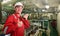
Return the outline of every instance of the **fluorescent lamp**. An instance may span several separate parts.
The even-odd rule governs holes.
[[[3,4],[8,2],[12,0],[3,0],[2,3]]]
[[[43,11],[47,11],[43,9],[42,11],[45,12]]]
[[[45,5],[45,7],[47,10],[50,6],[49,5]]]

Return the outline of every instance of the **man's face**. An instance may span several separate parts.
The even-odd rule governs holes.
[[[19,6],[21,5],[15,7],[15,12],[19,14],[21,14],[22,10],[23,10],[23,6]]]

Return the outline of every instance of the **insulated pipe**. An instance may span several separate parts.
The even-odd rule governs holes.
[[[60,36],[60,10],[59,12],[60,8],[60,4],[58,7],[59,14],[58,12],[57,17],[57,28],[59,36]]]
[[[58,13],[57,18],[57,28],[59,35],[60,36],[60,13]]]

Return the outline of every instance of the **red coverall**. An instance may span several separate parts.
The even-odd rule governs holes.
[[[4,25],[3,31],[4,31],[5,27],[8,27],[8,29],[6,30],[6,34],[11,34],[11,36],[24,36],[24,31],[26,29],[29,28],[30,24],[29,24],[29,21],[24,19],[24,18],[21,17],[18,17],[16,14],[14,14],[16,16],[15,18],[13,15],[10,15],[10,16],[9,15]],[[23,23],[22,27],[18,27],[17,22],[18,21],[18,18],[20,19],[20,21],[22,21]],[[16,17],[17,17],[17,18]]]

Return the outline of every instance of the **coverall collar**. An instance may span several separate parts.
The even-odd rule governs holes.
[[[17,16],[19,15],[15,13],[15,15],[18,19],[19,18],[22,16]]]

